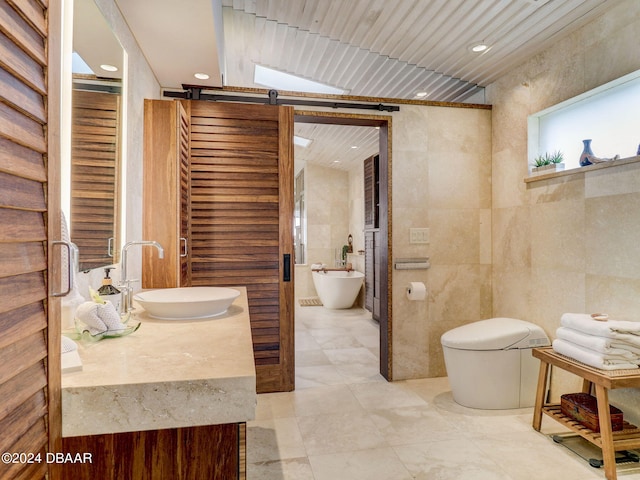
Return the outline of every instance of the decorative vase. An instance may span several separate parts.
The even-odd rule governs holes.
[[[593,163],[588,159],[588,155],[594,156],[592,155],[594,155],[591,149],[591,139],[586,139],[582,141],[584,146],[581,154],[579,162],[580,166],[585,166],[590,165]]]

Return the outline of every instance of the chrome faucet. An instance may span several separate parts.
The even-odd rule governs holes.
[[[127,275],[127,252],[129,248],[134,245],[149,246],[155,246],[158,250],[158,255],[160,259],[164,259],[164,249],[158,242],[142,240],[140,241],[134,241],[128,242],[123,246],[121,256],[121,262],[122,266],[121,270],[120,287],[124,297],[122,303],[123,313],[127,313],[133,310],[132,292],[131,283],[133,280],[129,279]]]

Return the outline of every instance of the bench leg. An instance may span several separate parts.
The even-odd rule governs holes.
[[[544,404],[546,392],[546,388],[549,370],[549,364],[543,361],[541,361],[540,365],[534,410],[533,419],[533,429],[540,432],[542,419],[542,408]]]
[[[616,467],[611,421],[608,399],[608,392],[606,388],[600,385],[596,385],[596,395],[598,406],[598,412],[602,446],[602,450],[605,473],[607,480],[616,480],[617,476]]]

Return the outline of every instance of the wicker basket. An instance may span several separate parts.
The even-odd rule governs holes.
[[[585,393],[573,393],[569,394],[565,394],[561,396],[561,410],[564,415],[574,419],[584,426],[595,432],[599,432],[600,430],[597,403],[597,399],[592,395]],[[610,405],[610,410],[612,427],[612,431],[619,431],[623,429],[623,412],[617,408]]]

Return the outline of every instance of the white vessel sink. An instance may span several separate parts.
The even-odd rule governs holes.
[[[184,287],[152,290],[136,293],[133,298],[151,317],[169,320],[194,319],[214,317],[225,313],[234,300],[240,295],[239,291],[231,288],[217,287]]]

